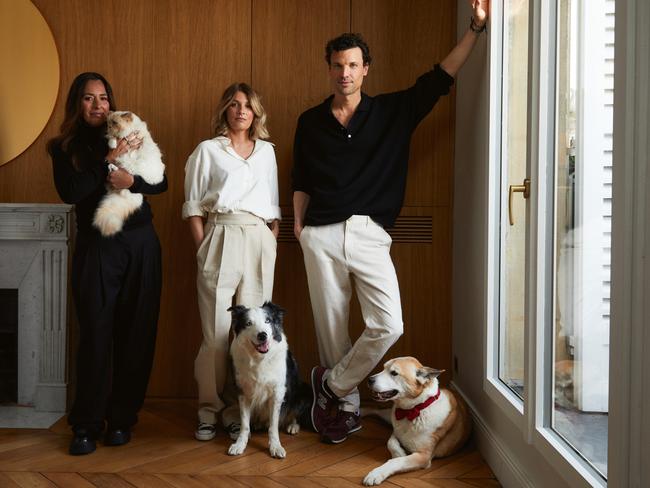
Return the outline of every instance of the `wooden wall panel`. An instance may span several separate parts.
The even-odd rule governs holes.
[[[349,29],[350,21],[349,0],[253,0],[253,66],[252,70],[253,86],[261,92],[268,115],[272,142],[276,145],[276,156],[278,161],[281,205],[292,205],[291,176],[293,139],[298,116],[305,110],[320,103],[330,94],[326,63],[324,59],[324,47],[328,40]]]
[[[454,102],[452,89],[451,95],[441,98],[431,113],[419,125],[412,139],[406,194],[402,216],[412,215],[431,216],[432,226],[432,240],[430,244],[411,244],[394,239],[391,253],[397,270],[401,293],[405,334],[387,354],[387,358],[402,355],[413,355],[426,364],[447,370],[441,381],[449,381],[451,371],[451,269],[450,265],[452,248],[451,231],[453,172]],[[371,2],[351,0],[351,31],[362,33],[370,47],[373,61],[364,85],[365,92],[372,94],[401,90],[412,85],[419,76],[445,57],[455,44],[456,3],[451,0],[432,2],[428,0],[386,0]]]
[[[362,32],[370,44],[374,61],[363,88],[371,94],[404,88],[452,48],[456,10],[452,1],[344,0],[152,0],[99,2],[34,0],[53,31],[61,59],[61,87],[54,115],[37,141],[17,159],[0,168],[0,202],[59,202],[52,180],[51,164],[45,152],[45,142],[58,132],[68,87],[78,72],[94,70],[105,74],[113,85],[119,107],[134,110],[146,119],[164,154],[170,186],[166,194],[150,198],[163,249],[164,283],[156,356],[149,391],[149,396],[194,396],[193,362],[201,337],[196,299],[194,254],[185,222],[179,218],[183,201],[184,163],[199,141],[210,137],[210,120],[224,87],[233,81],[249,81],[262,95],[279,164],[281,197],[284,215],[291,216],[290,172],[293,135],[298,114],[321,101],[330,93],[324,56],[325,41],[347,30]],[[451,206],[453,139],[453,96],[443,99],[419,128],[413,142],[404,216],[414,215],[431,217],[432,243],[395,242],[392,251],[401,285],[406,333],[388,355],[413,354],[441,368],[450,366]],[[279,244],[274,299],[287,308],[287,332],[305,377],[310,367],[319,361],[301,251],[296,241],[284,241]],[[354,300],[350,331],[354,338],[362,331],[358,305]]]
[[[324,59],[324,46],[329,39],[349,30],[350,20],[349,0],[311,0],[307,1],[285,0],[253,0],[253,86],[262,93],[265,108],[269,115],[269,128],[272,140],[275,144],[279,175],[280,197],[284,216],[292,215],[291,169],[293,162],[292,149],[297,118],[306,109],[319,103],[330,94],[326,63]],[[287,310],[285,325],[290,344],[300,366],[303,377],[307,378],[309,368],[318,363],[318,355],[310,303],[301,249],[293,238],[291,243],[279,242],[275,277],[274,300]]]
[[[194,396],[193,361],[201,336],[195,290],[195,261],[187,226],[180,218],[183,195],[184,164],[189,154],[200,141],[211,137],[210,123],[213,112],[224,88],[233,81],[251,81],[251,3],[237,0],[195,0],[188,2],[177,0],[155,0],[96,2],[77,0],[58,2],[34,1],[52,29],[61,59],[61,88],[54,114],[43,134],[25,153],[0,169],[0,202],[59,202],[52,180],[51,163],[45,152],[45,141],[57,133],[63,117],[63,106],[72,79],[81,71],[97,71],[105,75],[113,86],[118,107],[135,111],[146,120],[164,155],[170,188],[165,194],[150,198],[163,250],[164,282],[157,348],[149,394],[159,396]]]
[[[412,85],[418,76],[431,69],[434,64],[442,60],[455,44],[455,0],[390,0],[372,1],[352,0],[352,31],[361,33],[369,44],[373,60],[364,84],[364,90],[371,95],[404,89]],[[442,97],[431,114],[419,125],[412,142],[405,206],[451,205],[453,150],[453,98]]]

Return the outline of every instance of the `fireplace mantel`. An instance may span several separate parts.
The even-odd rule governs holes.
[[[47,412],[62,414],[66,411],[67,382],[67,293],[68,247],[70,236],[70,222],[72,206],[60,204],[0,204],[0,288],[18,290],[18,405],[21,409],[21,420],[31,409],[37,417],[44,418],[38,413]],[[13,414],[3,406],[0,410],[0,418],[3,422]],[[14,426],[33,427],[28,423]]]

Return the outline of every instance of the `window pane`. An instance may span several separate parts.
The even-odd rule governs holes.
[[[527,117],[528,24],[528,1],[522,0],[504,1],[502,113],[501,166],[502,173],[501,180],[502,195],[501,202],[501,281],[499,347],[499,378],[515,393],[523,399],[524,379],[524,347],[525,237],[526,233],[525,202],[521,193],[514,194],[513,207],[514,226],[509,224],[508,207],[508,185],[521,185],[526,175]]]
[[[558,4],[557,101],[557,119],[555,177],[555,274],[553,404],[552,426],[576,451],[606,477],[607,461],[609,328],[611,226],[614,24],[614,0],[560,0]]]

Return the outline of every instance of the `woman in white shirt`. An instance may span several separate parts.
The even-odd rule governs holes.
[[[227,309],[234,303],[252,307],[271,299],[280,214],[276,162],[273,145],[263,140],[269,136],[265,126],[266,114],[255,91],[245,83],[236,83],[226,89],[219,104],[215,118],[215,138],[201,142],[188,159],[185,170],[185,202],[183,206],[183,218],[188,220],[193,241],[196,247],[198,300],[203,332],[203,341],[195,361],[195,372],[199,393],[198,426],[195,436],[198,440],[214,439],[218,413],[225,405],[219,395],[223,392],[226,376],[231,318]]]

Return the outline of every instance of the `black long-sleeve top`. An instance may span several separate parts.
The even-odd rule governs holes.
[[[392,226],[402,206],[405,191],[410,141],[413,132],[418,124],[432,109],[439,97],[448,93],[454,79],[437,64],[434,69],[420,76],[412,87],[405,90],[371,97],[364,94],[347,127],[341,125],[331,112],[332,95],[319,105],[305,112],[299,117],[294,144],[293,190],[307,193],[310,197],[305,217],[305,225],[324,225],[341,222],[353,215],[367,215],[385,227]]]
[[[66,203],[75,205],[77,228],[79,232],[98,232],[92,225],[94,214],[101,199],[106,193],[106,181],[108,169],[105,159],[109,149],[105,138],[105,127],[95,128],[84,126],[75,139],[70,142],[66,152],[60,147],[54,147],[52,153],[53,170],[56,189],[61,199]],[[124,225],[123,230],[144,225],[152,220],[153,214],[145,196],[140,208],[128,218]],[[167,182],[166,175],[163,181],[155,185],[148,184],[140,177],[136,175],[134,179],[134,183],[129,189],[132,193],[153,194],[158,194],[167,190]],[[76,169],[73,163],[73,154],[77,162],[80,169]]]

